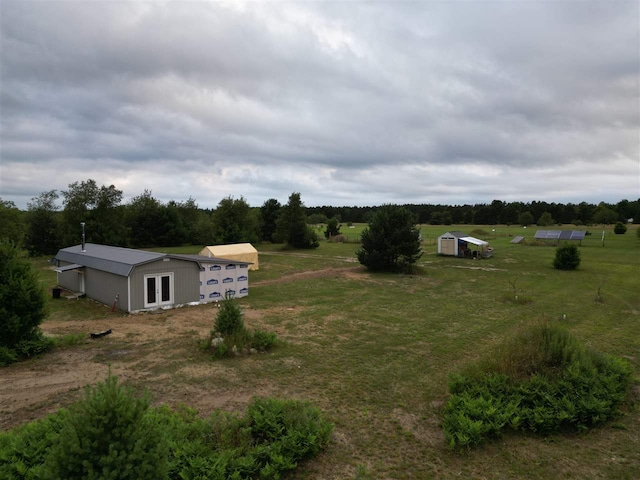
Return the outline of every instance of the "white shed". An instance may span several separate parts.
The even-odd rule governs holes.
[[[206,246],[200,251],[199,255],[204,256],[221,258],[249,263],[249,270],[259,270],[259,265],[258,252],[252,244],[248,243],[240,243],[238,244],[217,245],[211,246]]]
[[[493,251],[488,242],[467,235],[459,231],[453,231],[444,233],[438,237],[438,254],[461,257],[482,258],[487,258],[493,256]]]

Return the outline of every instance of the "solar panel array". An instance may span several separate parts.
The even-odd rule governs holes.
[[[585,237],[587,231],[565,230],[538,230],[534,236],[535,239],[554,240],[583,240]]]

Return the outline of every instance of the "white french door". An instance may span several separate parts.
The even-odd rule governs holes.
[[[144,289],[145,301],[144,306],[145,308],[156,307],[173,304],[173,273],[165,273],[161,274],[144,275]]]

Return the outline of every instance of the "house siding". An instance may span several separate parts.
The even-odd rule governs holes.
[[[85,292],[87,296],[101,303],[112,306],[117,296],[116,308],[126,311],[128,303],[127,278],[122,276],[98,270],[85,268]]]
[[[130,276],[131,296],[131,301],[130,305],[131,311],[141,310],[145,308],[144,288],[145,286],[145,275],[154,274],[173,273],[173,304],[183,304],[193,302],[198,302],[200,299],[199,284],[199,269],[197,263],[178,259],[165,257],[152,262],[134,267]]]
[[[57,284],[63,288],[74,292],[78,292],[80,287],[79,274],[77,270],[68,270],[68,271],[57,273]],[[66,266],[72,264],[69,262],[58,262],[58,266],[61,267]]]
[[[85,267],[81,269],[81,274],[76,270],[71,270],[63,272],[57,274],[57,283],[65,289],[75,292],[81,292],[82,288],[80,278],[84,276],[84,293],[88,297],[109,306],[113,305],[114,300],[118,297],[116,308],[126,311],[128,303],[128,295],[127,278],[125,277],[102,271]],[[60,261],[58,266],[63,267],[71,263]]]

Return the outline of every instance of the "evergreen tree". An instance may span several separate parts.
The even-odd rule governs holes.
[[[19,257],[18,250],[12,243],[0,240],[0,347],[5,347],[12,350],[21,342],[37,339],[40,335],[39,326],[46,316],[46,305],[43,290],[29,262]]]
[[[361,234],[361,247],[356,253],[361,264],[373,271],[402,271],[409,270],[412,265],[416,263],[422,254],[420,243],[420,234],[412,214],[406,208],[393,205],[385,205],[376,211],[367,228]]]
[[[277,226],[277,221],[281,211],[282,205],[275,199],[268,199],[260,208],[260,232],[261,240],[267,242],[274,242]]]
[[[581,257],[580,252],[575,244],[567,244],[560,246],[556,250],[556,254],[553,263],[554,268],[564,270],[573,270],[577,268],[581,261]]]
[[[336,236],[341,234],[340,230],[341,226],[337,218],[333,217],[327,221],[327,227],[324,233],[325,238],[329,239]]]
[[[168,446],[161,427],[155,423],[152,416],[147,414],[150,403],[148,396],[136,398],[130,390],[118,385],[116,377],[109,375],[104,383],[99,383],[94,389],[86,388],[85,399],[72,407],[70,414],[60,433],[60,437],[46,460],[47,470],[51,479],[152,480],[166,478],[168,470]]]
[[[282,208],[282,212],[277,223],[277,237],[286,243],[286,245],[292,248],[299,248],[306,249],[317,248],[319,245],[316,233],[307,225],[304,205],[301,200],[300,193],[295,192],[290,195],[288,203]]]

